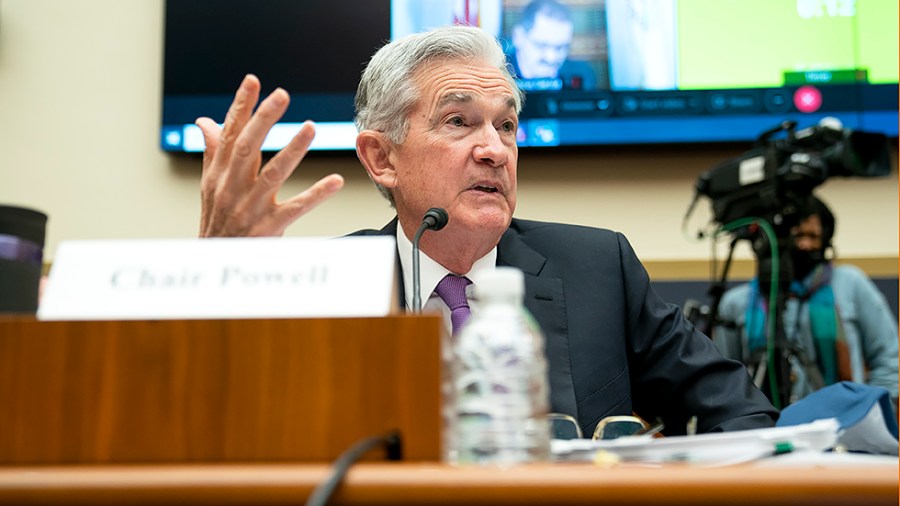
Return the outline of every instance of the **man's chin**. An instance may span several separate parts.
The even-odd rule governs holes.
[[[499,209],[487,210],[482,209],[469,213],[458,213],[458,218],[464,223],[460,223],[477,233],[492,230],[501,234],[508,227],[511,220],[511,215],[508,211]],[[451,215],[451,221],[454,219]]]

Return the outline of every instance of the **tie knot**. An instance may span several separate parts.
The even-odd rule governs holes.
[[[462,326],[468,319],[471,313],[466,294],[466,288],[471,282],[468,278],[457,276],[451,274],[446,276],[440,281],[435,290],[438,295],[447,305],[451,309],[450,317],[453,334],[456,334]]]
[[[440,281],[435,290],[438,295],[447,305],[452,311],[464,306],[468,307],[468,303],[466,293],[466,288],[471,282],[468,278],[449,274]]]

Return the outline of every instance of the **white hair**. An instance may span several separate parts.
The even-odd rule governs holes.
[[[420,98],[414,79],[415,71],[428,62],[437,60],[450,61],[484,61],[498,69],[514,91],[515,109],[520,112],[524,98],[513,77],[501,46],[495,38],[480,28],[465,26],[448,26],[406,36],[395,40],[380,48],[372,57],[362,74],[355,98],[355,123],[358,130],[374,130],[382,132],[393,143],[402,144],[408,132],[409,113]],[[376,183],[378,190],[394,206],[393,197],[390,190]]]

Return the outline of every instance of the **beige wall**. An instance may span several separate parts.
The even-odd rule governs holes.
[[[157,148],[161,86],[163,1],[159,0],[0,0],[0,203],[31,206],[49,213],[47,256],[51,259],[58,243],[69,239],[194,237],[197,231],[199,162],[196,157],[167,155]],[[705,146],[671,148],[609,148],[553,152],[523,150],[519,172],[519,217],[603,226],[625,232],[644,261],[704,260],[710,257],[709,243],[688,241],[681,231],[681,220],[691,198],[694,180],[702,171],[742,150]],[[896,259],[898,252],[898,186],[896,170],[890,178],[877,180],[831,179],[819,191],[839,212],[836,244],[842,257]],[[393,215],[374,190],[353,155],[312,154],[286,186],[285,195],[299,191],[316,178],[333,171],[342,173],[349,182],[341,193],[288,230],[290,235],[336,235],[367,227],[379,227]],[[702,201],[691,224],[700,226],[708,214],[706,201]]]

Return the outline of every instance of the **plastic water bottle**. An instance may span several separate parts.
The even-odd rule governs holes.
[[[524,277],[520,270],[509,267],[498,267],[495,271],[478,278],[476,287],[477,307],[466,324],[453,339],[450,349],[449,400],[445,414],[445,460],[458,464],[508,465],[528,462],[547,461],[550,457],[550,431],[548,419],[549,391],[543,335],[532,316],[523,305],[524,291]]]

